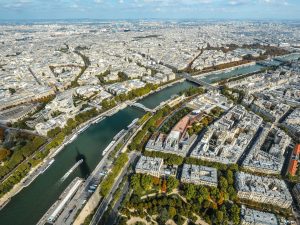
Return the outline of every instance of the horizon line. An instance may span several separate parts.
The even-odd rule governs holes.
[[[46,18],[30,18],[18,19],[20,18],[14,19],[1,19],[0,17],[0,22],[4,22],[4,21],[8,22],[10,21],[14,22],[27,21],[58,21],[67,20],[71,21],[90,20],[107,21],[126,20],[136,21],[149,20],[172,21],[181,21],[185,20],[194,21],[220,21],[224,20],[229,21],[300,21],[300,18],[295,19],[287,18]]]

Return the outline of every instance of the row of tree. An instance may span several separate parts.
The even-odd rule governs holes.
[[[171,117],[166,120],[160,130],[162,132],[166,134],[168,134],[175,125],[186,115],[192,111],[190,108],[185,107],[174,113]]]
[[[156,157],[161,158],[164,160],[164,164],[171,165],[180,165],[184,162],[184,158],[181,156],[169,153],[167,153],[156,151],[146,151],[146,149],[143,153],[144,156],[152,157]]]
[[[191,96],[198,94],[204,94],[205,92],[205,90],[203,88],[199,87],[191,87],[186,90],[181,92],[180,93],[181,96],[183,94],[188,97]]]
[[[1,197],[8,192],[14,187],[14,185],[18,183],[27,175],[31,168],[37,165],[45,158],[47,154],[44,150],[43,152],[39,151],[34,156],[34,157],[27,161],[21,162],[13,173],[6,179],[0,184],[0,197]],[[1,169],[0,169],[1,172],[3,170]]]
[[[31,155],[39,149],[46,141],[44,138],[37,136],[36,137],[29,139],[26,143],[25,141],[25,145],[18,148],[13,152],[11,157],[3,164],[5,165],[0,166],[0,178],[2,178],[9,173],[14,169],[29,156]]]
[[[145,124],[142,129],[137,134],[133,139],[130,145],[129,146],[129,150],[137,150],[141,151],[143,148],[143,147],[144,141],[143,143],[144,138],[149,131],[150,135],[156,130],[160,123],[159,122],[170,113],[172,109],[168,106],[165,106],[157,111]]]
[[[112,187],[115,181],[115,178],[119,175],[121,171],[124,167],[128,161],[128,156],[126,153],[122,153],[114,162],[113,165],[114,165],[111,171],[103,181],[101,184],[100,193],[103,196],[107,196],[111,190]]]

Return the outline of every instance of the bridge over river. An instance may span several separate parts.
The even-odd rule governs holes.
[[[134,102],[133,102],[128,105],[133,106],[141,109],[147,112],[155,113],[153,112],[157,111],[155,109],[151,109],[147,107],[140,103]]]
[[[205,88],[214,90],[218,88],[217,87],[210,84],[200,79],[195,78],[193,77],[189,74],[184,72],[185,73],[177,74],[180,76],[191,82],[195,83],[201,86],[204,86]]]

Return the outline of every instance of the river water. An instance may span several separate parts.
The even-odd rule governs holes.
[[[47,170],[31,183],[28,187],[23,189],[20,193],[13,197],[9,203],[0,212],[0,225],[35,225],[53,203],[57,200],[59,196],[71,181],[77,176],[86,178],[102,158],[102,152],[118,132],[125,128],[136,118],[141,117],[145,112],[131,107],[126,108],[107,118],[96,124],[92,125],[78,136],[73,142],[68,145],[55,157],[55,161],[48,170]],[[168,99],[173,95],[177,94],[181,91],[195,85],[188,82],[183,82],[174,85],[154,94],[148,96],[140,101],[147,107],[154,108],[162,102]],[[65,180],[61,183],[61,179],[64,175],[76,162],[76,157],[81,154],[85,157],[85,162],[77,169]]]
[[[230,70],[227,70],[220,73],[219,72],[213,73],[210,74],[202,77],[201,75],[197,77],[200,79],[208,83],[212,83],[216,82],[233,77],[235,77],[241,75],[252,73],[260,71],[263,67],[258,65],[247,65],[249,66],[238,67],[234,69]]]

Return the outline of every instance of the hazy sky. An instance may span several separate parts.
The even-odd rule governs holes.
[[[201,19],[295,19],[300,19],[300,0],[0,0],[0,20],[11,19],[78,19],[82,18],[101,19],[144,19],[159,18],[182,19],[186,18]]]

